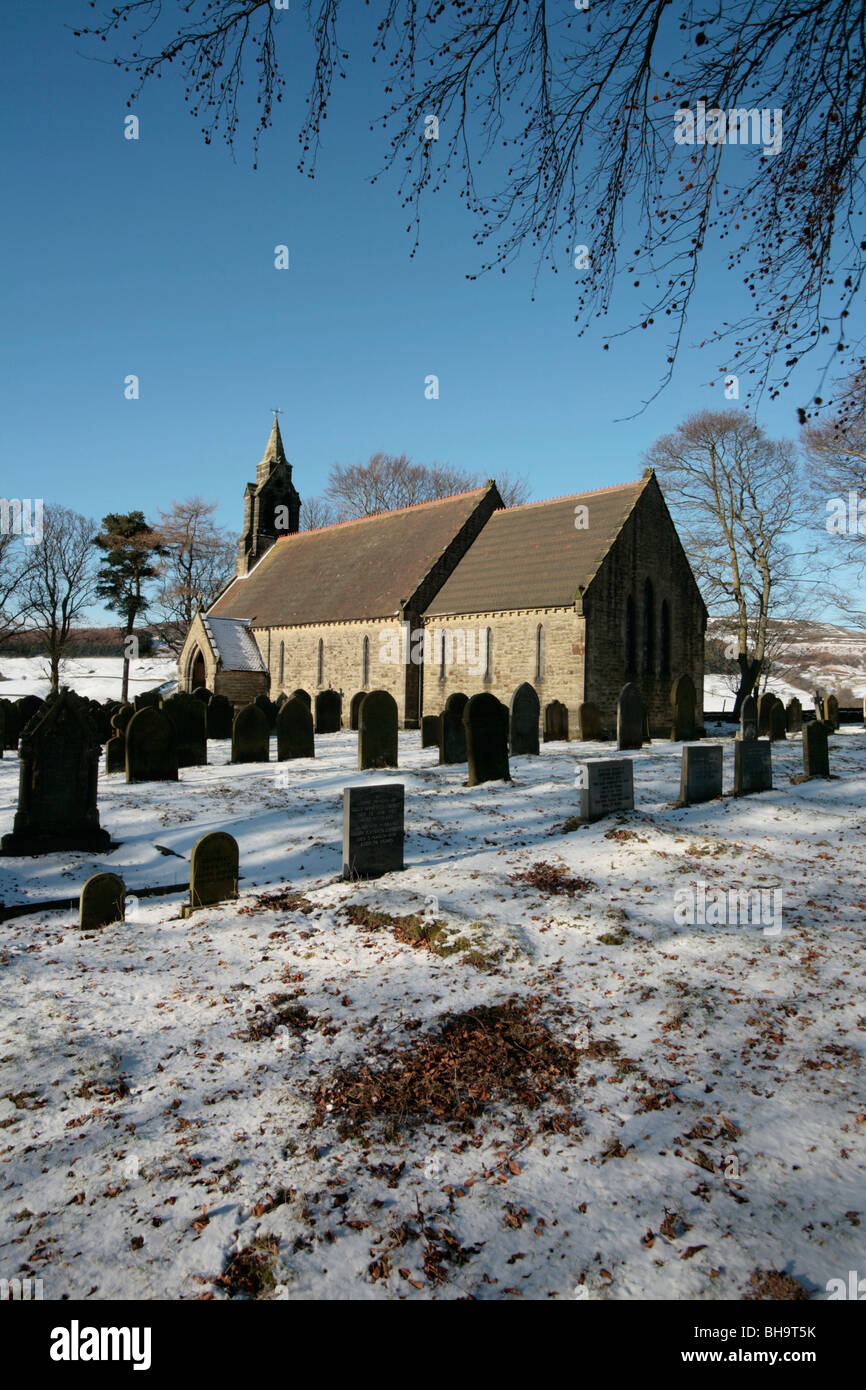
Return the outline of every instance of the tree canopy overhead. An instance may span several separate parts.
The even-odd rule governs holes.
[[[382,108],[367,114],[387,131],[386,165],[399,169],[417,240],[422,196],[458,172],[463,197],[476,218],[484,269],[505,265],[526,245],[555,268],[573,273],[575,245],[587,246],[585,265],[576,271],[580,332],[624,299],[636,328],[663,330],[666,340],[659,390],[670,379],[709,242],[721,241],[750,306],[742,316],[711,327],[700,335],[715,357],[710,371],[744,374],[749,392],[779,394],[802,355],[816,350],[816,395],[826,372],[856,369],[863,338],[849,326],[862,289],[864,258],[863,140],[866,117],[866,31],[861,0],[665,0],[588,0],[587,9],[533,0],[380,0],[372,54],[382,73]],[[294,37],[274,0],[132,0],[114,5],[101,21],[75,32],[105,40],[115,62],[143,83],[170,70],[182,73],[188,102],[208,141],[221,134],[233,145],[242,131],[244,74],[256,93],[253,147],[276,118]],[[357,55],[341,34],[358,0],[304,0],[315,47],[307,113],[299,133],[302,169],[313,172],[335,82]],[[741,112],[738,150],[731,150],[713,113]],[[677,110],[692,111],[694,144],[676,143]],[[779,118],[768,145],[760,114]]]

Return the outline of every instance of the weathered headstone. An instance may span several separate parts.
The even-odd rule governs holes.
[[[768,739],[756,739],[735,741],[734,748],[735,757],[734,766],[734,795],[738,796],[772,789],[772,763],[771,744]]]
[[[579,732],[578,736],[581,741],[600,741],[602,732],[601,717],[597,704],[591,702],[584,702],[579,706],[578,719]]]
[[[161,697],[158,689],[154,689],[149,691],[139,693],[134,696],[134,711],[137,712],[146,708],[158,708]]]
[[[193,696],[207,706],[213,697],[213,693],[205,686],[197,686],[192,692]]]
[[[755,741],[758,736],[758,721],[756,700],[750,695],[742,702],[740,718],[740,726],[737,736],[737,740],[748,741]]]
[[[646,717],[643,699],[639,689],[634,683],[628,683],[621,690],[617,706],[617,742],[619,750],[640,749],[644,743]]]
[[[697,697],[694,684],[689,674],[682,674],[673,685],[671,693],[672,717],[671,741],[686,742],[695,740],[698,735],[698,729],[696,717],[696,705]]]
[[[163,702],[163,711],[171,721],[175,731],[179,767],[204,766],[207,762],[207,709],[204,703],[191,694],[177,693]]]
[[[458,764],[466,761],[466,748],[465,731],[463,723],[463,713],[469,697],[462,693],[456,692],[448,697],[440,719],[440,764]]]
[[[816,720],[805,724],[803,731],[803,759],[805,776],[809,778],[818,776],[830,777],[828,736],[825,722]]]
[[[681,805],[695,804],[721,797],[723,789],[723,748],[719,745],[692,744],[684,746],[682,753],[680,800]]]
[[[10,737],[12,733],[13,713],[13,708],[12,703],[8,698],[0,698],[0,708],[3,712],[2,721],[2,730],[0,730],[0,757],[3,750],[17,746],[17,743],[10,743]]]
[[[523,683],[513,693],[510,706],[510,751],[512,756],[525,755],[537,755],[539,751],[539,735],[540,703],[538,694],[530,683]]]
[[[22,728],[21,713],[16,702],[6,700],[6,721],[4,743],[5,749],[16,750]]]
[[[770,725],[770,712],[777,702],[777,696],[771,692],[765,691],[758,700],[758,737],[769,737]]]
[[[440,717],[437,715],[428,715],[422,717],[422,748],[431,747],[438,747],[440,736]]]
[[[104,853],[111,847],[109,833],[100,827],[97,805],[98,768],[100,747],[95,729],[83,701],[72,691],[64,688],[46,702],[40,713],[29,721],[21,736],[18,805],[12,832],[2,838],[2,854],[27,855],[69,850]]]
[[[544,741],[567,741],[569,736],[568,708],[565,704],[557,700],[553,700],[545,706],[544,715]]]
[[[107,775],[124,772],[126,764],[126,741],[124,732],[120,731],[114,733],[107,741],[105,745],[105,771]]]
[[[2,759],[4,749],[6,713],[5,706],[5,702],[0,701],[0,759]]]
[[[837,731],[840,725],[839,716],[839,706],[837,697],[831,694],[826,697],[824,709],[824,718],[832,727],[833,731]]]
[[[368,692],[364,691],[360,691],[355,694],[350,703],[350,730],[357,731],[359,727],[360,711],[361,706]]]
[[[178,767],[176,737],[173,723],[163,711],[150,706],[144,706],[130,718],[126,733],[126,781],[132,783],[156,780],[178,780]]]
[[[305,690],[299,688],[291,692],[290,698],[297,698],[301,700],[306,704],[308,708],[312,710],[312,702],[310,694]]]
[[[788,733],[801,733],[803,728],[802,705],[797,697],[792,697],[788,702],[786,709],[786,728]]]
[[[341,712],[342,702],[341,695],[336,691],[329,689],[317,694],[315,704],[315,733],[320,734],[339,732],[341,727]]]
[[[343,794],[343,821],[342,878],[348,879],[378,876],[403,869],[404,831],[404,786],[401,782],[380,785],[345,788]]]
[[[125,896],[125,885],[123,880],[114,873],[106,872],[91,876],[85,883],[81,891],[79,909],[79,927],[83,930],[93,930],[124,920]]]
[[[772,741],[785,741],[787,736],[787,718],[785,708],[779,699],[770,709],[770,721],[769,736]]]
[[[360,770],[398,766],[398,705],[388,691],[377,690],[367,693],[360,706],[358,737],[358,765]]]
[[[231,762],[235,764],[264,762],[269,761],[270,751],[269,746],[270,736],[267,716],[257,704],[251,703],[241,708],[235,716],[232,731],[232,743]]]
[[[231,738],[234,712],[231,702],[225,696],[215,693],[207,706],[206,715],[208,738],[218,740]]]
[[[580,818],[585,821],[592,822],[612,813],[634,810],[633,763],[632,759],[598,759],[578,763],[578,771],[580,794]]]
[[[277,760],[282,761],[299,758],[311,758],[315,756],[314,724],[309,706],[297,697],[292,697],[278,710],[276,722],[277,744]]]
[[[475,786],[487,781],[510,780],[508,752],[508,735],[509,717],[507,708],[491,693],[485,692],[471,697],[464,708],[463,717],[469,774],[468,785]]]
[[[261,693],[255,697],[254,703],[260,708],[267,718],[269,733],[274,730],[276,712],[275,707],[267,695]]]
[[[201,837],[193,847],[190,863],[190,902],[183,915],[187,915],[194,909],[236,899],[238,894],[239,855],[237,841],[229,834],[222,832],[212,832]]]

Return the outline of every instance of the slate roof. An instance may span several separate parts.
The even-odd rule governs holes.
[[[458,566],[429,605],[426,615],[439,616],[573,605],[579,585],[587,586],[649,480],[644,478],[637,482],[495,511]],[[575,529],[575,507],[582,504],[588,508],[588,529]]]
[[[227,671],[262,672],[266,670],[260,651],[250,631],[248,624],[240,620],[229,618],[218,618],[203,615],[203,622],[214,652],[221,658],[223,669]]]
[[[211,608],[208,622],[228,617],[243,619],[258,627],[298,625],[367,620],[395,616],[402,601],[408,600],[487,494],[486,487],[440,500],[279,538],[247,575],[236,578]]]

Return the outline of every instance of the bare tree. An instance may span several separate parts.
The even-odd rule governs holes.
[[[416,465],[405,453],[398,456],[378,452],[365,463],[346,466],[334,463],[331,468],[325,495],[332,503],[338,519],[370,515],[447,497],[483,486],[487,480],[446,464]],[[504,483],[498,488],[507,506],[524,500],[528,489],[525,479],[503,474]]]
[[[670,379],[707,242],[727,241],[729,265],[753,303],[752,312],[700,336],[726,354],[714,370],[743,372],[778,392],[795,362],[821,344],[825,366],[857,363],[862,339],[849,336],[851,308],[858,303],[866,260],[866,244],[857,228],[864,209],[863,143],[866,130],[866,38],[861,1],[731,0],[624,0],[617,6],[550,4],[543,0],[387,0],[356,44],[382,71],[382,106],[375,116],[389,139],[384,167],[402,170],[401,193],[417,238],[422,196],[458,176],[461,195],[478,221],[477,242],[492,248],[482,269],[506,265],[526,245],[555,268],[578,268],[578,319],[582,330],[611,307],[615,285],[636,289],[632,328],[660,327],[667,337],[666,363],[659,389]],[[251,69],[256,93],[255,152],[287,84],[277,45],[285,39],[287,57],[299,45],[269,0],[210,0],[197,15],[186,0],[129,0],[114,4],[102,22],[76,31],[107,43],[113,60],[141,85],[169,71],[181,74],[188,104],[208,143],[219,133],[233,146],[240,128],[240,88]],[[347,9],[358,26],[358,7],[339,0],[305,0],[315,48],[312,84],[300,136],[302,168],[313,174],[336,76],[345,77],[350,55],[338,29]],[[623,228],[638,221],[641,230],[626,242]],[[588,252],[578,265],[575,241]]]
[[[333,505],[326,497],[318,496],[310,496],[302,499],[300,514],[300,529],[305,531],[319,529],[334,523],[336,516]]]
[[[33,562],[33,547],[25,544],[21,536],[10,530],[0,531],[0,643],[4,642],[11,636],[22,629],[30,611],[29,596],[27,592],[27,578]]]
[[[743,700],[752,692],[769,656],[769,621],[772,611],[782,616],[797,590],[799,576],[790,541],[803,505],[794,445],[789,441],[771,441],[744,411],[701,411],[687,418],[674,432],[657,440],[645,458],[656,470],[709,611],[734,618],[735,638],[729,653],[739,665],[740,681],[733,713],[738,715]]]
[[[196,496],[180,501],[173,501],[168,511],[160,511],[156,532],[164,550],[159,569],[160,583],[151,607],[153,628],[172,650],[179,653],[199,603],[206,610],[233,574],[236,555],[236,542],[226,530],[216,525],[213,519],[217,504]]]
[[[47,506],[44,512],[42,541],[33,548],[33,560],[26,579],[27,598],[31,613],[43,631],[48,650],[49,672],[51,691],[59,689],[60,665],[73,623],[94,599],[96,582],[94,544],[98,528],[93,520],[61,506]]]

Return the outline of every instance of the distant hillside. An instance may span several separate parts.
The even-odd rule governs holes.
[[[123,655],[124,632],[121,627],[83,627],[73,629],[65,653],[67,657],[97,656],[114,657]],[[47,655],[47,650],[44,633],[35,628],[12,635],[0,644],[0,656],[29,657]],[[135,635],[138,639],[140,656],[148,656],[154,649],[155,635],[149,628],[136,629]]]
[[[770,621],[772,662],[767,686],[775,691],[782,685],[802,699],[806,695],[810,706],[815,690],[836,694],[842,705],[859,705],[866,694],[866,634],[834,624],[798,619]],[[724,620],[710,619],[707,632],[706,667],[712,691],[724,691],[735,670],[734,664],[725,660],[723,635],[727,629]]]

